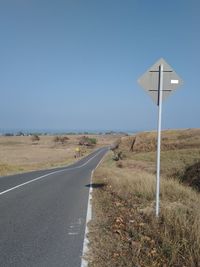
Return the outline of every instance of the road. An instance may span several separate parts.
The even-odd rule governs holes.
[[[33,172],[4,177],[0,177],[0,266],[30,267],[34,266],[51,267],[80,267],[83,246],[89,189],[91,174],[108,150],[108,148],[101,148],[92,153],[88,156],[73,164],[64,168]]]

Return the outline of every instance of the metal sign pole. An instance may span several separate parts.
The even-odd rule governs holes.
[[[184,83],[181,79],[167,62],[162,58],[155,63],[139,78],[138,82],[143,88],[150,96],[154,102],[158,105],[158,125],[157,148],[157,166],[156,189],[156,218],[159,214],[160,180],[160,162],[161,140],[161,128],[162,106],[162,102],[174,91]]]
[[[163,65],[162,63],[159,67],[159,75],[158,94],[158,129],[157,148],[157,170],[156,189],[156,215],[158,218],[159,214],[159,205],[160,187],[160,159],[161,141],[161,127],[162,109],[162,104],[163,86]]]

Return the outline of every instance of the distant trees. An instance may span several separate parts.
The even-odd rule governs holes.
[[[12,133],[5,133],[4,136],[8,137],[13,136],[15,135]]]
[[[21,131],[20,131],[16,133],[16,136],[25,136],[25,134]]]

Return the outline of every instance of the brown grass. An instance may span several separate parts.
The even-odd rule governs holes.
[[[155,151],[150,151],[144,152],[143,146],[141,146],[141,151],[129,152],[130,143],[130,137],[123,139],[119,147],[126,156],[122,161],[122,167],[119,168],[112,159],[112,153],[107,157],[103,164],[95,173],[93,182],[98,183],[105,184],[105,186],[94,190],[93,197],[93,205],[95,216],[90,224],[90,253],[88,256],[91,267],[116,266],[134,266],[149,267],[153,266],[176,267],[196,267],[200,266],[200,194],[191,188],[180,183],[177,175],[184,173],[185,167],[200,159],[200,155],[199,146],[200,142],[199,135],[199,130],[187,130],[183,131],[171,131],[163,134],[170,145],[162,154],[161,200],[160,219],[155,219]],[[179,147],[175,151],[173,142]],[[193,142],[197,142],[195,148]]]
[[[28,171],[61,166],[67,165],[75,160],[74,158],[75,148],[77,147],[80,136],[76,135],[70,135],[68,141],[63,145],[60,143],[56,144],[54,141],[55,136],[40,136],[40,140],[37,144],[32,142],[31,137],[27,136],[7,137],[0,136],[0,176]],[[100,146],[104,146],[112,143],[114,139],[118,137],[110,136],[105,136],[93,136],[98,139],[98,144],[92,149],[95,149]],[[83,156],[91,152],[91,149],[83,148],[82,150],[84,151]]]
[[[175,130],[177,131],[167,130],[162,132],[162,141],[161,145],[162,151],[171,150],[183,149],[194,148],[200,148],[200,129],[187,129],[185,130]],[[140,133],[133,137],[125,137],[122,139],[123,143],[123,147],[127,148],[128,146],[130,151],[130,149],[133,139],[135,139],[134,147],[133,151],[136,152],[143,152],[156,151],[157,137],[157,132],[143,132],[145,133]]]

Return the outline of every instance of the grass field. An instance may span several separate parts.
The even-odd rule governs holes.
[[[40,136],[40,142],[32,142],[30,136],[12,136],[8,137],[0,136],[0,176],[18,173],[28,171],[48,168],[62,166],[66,165],[74,161],[75,148],[77,147],[80,137],[81,136],[75,135],[68,136],[69,140],[64,144],[56,143],[54,141],[55,136]],[[96,136],[92,135],[92,137],[97,139],[98,141],[97,145],[92,148],[82,148],[83,154],[84,155],[101,146],[107,145],[112,143],[117,137],[108,135],[102,135]]]
[[[93,192],[93,207],[95,216],[90,224],[90,253],[88,257],[90,263],[90,267],[118,266],[143,267],[159,266],[170,267],[196,267],[200,266],[200,197],[198,183],[191,184],[191,181],[200,181],[200,170],[199,166],[200,158],[200,129],[189,129],[180,131],[166,131],[162,133],[161,174],[161,211],[159,219],[155,217],[155,183],[156,133],[142,133],[132,137],[123,137],[118,148],[114,151],[115,155],[121,151],[122,153],[122,159],[115,161],[113,159],[113,152],[109,154],[101,166],[97,169],[93,178],[93,183],[99,184]],[[193,171],[188,172],[188,168]]]

